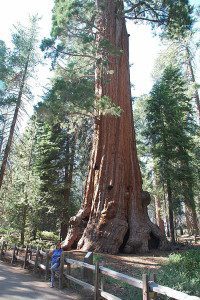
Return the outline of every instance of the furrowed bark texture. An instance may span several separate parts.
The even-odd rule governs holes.
[[[70,220],[70,228],[67,236],[64,242],[64,248],[69,249],[73,247],[84,250],[92,250],[98,252],[117,253],[120,249],[128,253],[148,251],[149,247],[150,233],[157,242],[162,239],[162,235],[157,226],[151,223],[147,214],[147,205],[146,196],[143,192],[143,202],[142,199],[142,184],[141,175],[138,163],[132,113],[131,94],[129,72],[129,54],[128,35],[126,29],[125,20],[123,14],[123,0],[116,1],[110,0],[104,1],[96,0],[97,9],[99,10],[99,17],[97,21],[97,25],[99,30],[96,43],[100,46],[102,41],[108,41],[115,53],[108,53],[107,48],[99,48],[98,57],[98,62],[96,68],[96,96],[97,100],[103,96],[108,96],[117,105],[121,107],[122,112],[120,117],[106,116],[100,116],[96,119],[92,152],[89,172],[86,184],[84,201],[80,210],[77,215]],[[102,61],[106,56],[108,60],[108,64],[107,68],[103,67]],[[164,240],[159,243],[159,246],[163,246]]]

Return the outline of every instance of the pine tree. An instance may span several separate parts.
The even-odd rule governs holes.
[[[0,161],[2,161],[2,156],[4,148],[4,143],[6,139],[7,134],[7,128],[9,124],[9,114],[12,110],[13,100],[12,102],[9,96],[7,94],[10,88],[10,76],[12,73],[11,67],[9,61],[10,52],[7,48],[4,42],[0,40],[0,92]]]
[[[31,233],[38,225],[38,215],[42,208],[42,204],[39,200],[39,188],[40,182],[39,177],[34,166],[35,156],[36,125],[34,119],[29,125],[18,143],[14,144],[10,157],[10,164],[9,169],[5,177],[5,183],[1,190],[1,205],[4,206],[4,219],[6,227],[10,227],[20,232],[20,243],[24,245],[25,236],[28,236],[27,228]]]
[[[52,230],[59,227],[61,240],[63,240],[67,233],[69,219],[75,211],[80,202],[76,200],[82,198],[82,190],[77,186],[82,186],[80,179],[85,180],[85,173],[88,160],[88,152],[85,152],[90,138],[90,114],[86,107],[89,106],[93,93],[93,88],[90,81],[83,78],[76,82],[62,79],[57,75],[52,82],[52,87],[45,96],[43,102],[39,103],[36,109],[36,113],[38,118],[38,124],[37,145],[38,153],[37,166],[41,181],[40,193],[43,200],[46,204],[46,217],[43,218],[44,224],[41,224],[44,229]]]
[[[31,94],[30,90],[28,86],[28,80],[33,76],[35,67],[38,62],[38,58],[36,54],[37,35],[38,29],[37,30],[38,17],[33,17],[30,21],[30,27],[26,28],[21,25],[18,26],[12,36],[14,48],[11,55],[10,60],[11,65],[13,70],[12,80],[12,89],[9,90],[9,95],[7,95],[7,98],[11,98],[15,104],[13,117],[10,126],[9,134],[4,151],[3,158],[1,165],[0,178],[0,189],[1,189],[8,159],[11,149],[13,141],[14,134],[20,110],[22,107],[23,101],[25,97],[30,98]]]
[[[194,199],[192,193],[192,181],[191,158],[190,154],[193,146],[192,137],[194,126],[192,119],[192,109],[190,99],[186,95],[186,89],[187,85],[180,72],[178,69],[171,66],[171,67],[166,68],[161,79],[156,82],[152,90],[147,107],[147,135],[150,141],[152,154],[157,163],[161,181],[165,186],[168,198],[169,213],[170,231],[171,240],[175,243],[174,228],[174,215],[176,191],[179,187],[179,195],[183,196],[186,207],[192,212],[193,229],[197,230],[197,223]]]

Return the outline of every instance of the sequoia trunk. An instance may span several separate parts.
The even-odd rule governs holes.
[[[130,253],[138,251],[142,252],[149,249],[149,241],[151,237],[156,242],[156,246],[162,246],[163,237],[157,226],[151,223],[147,214],[147,205],[149,201],[149,197],[144,192],[142,197],[142,183],[140,170],[137,157],[135,136],[133,124],[130,81],[129,72],[129,54],[128,35],[126,30],[125,19],[123,13],[123,0],[116,1],[110,0],[104,1],[100,0],[96,0],[97,9],[99,13],[96,25],[98,28],[97,40],[98,50],[98,62],[96,66],[96,98],[97,100],[104,96],[109,97],[116,105],[121,107],[122,112],[120,117],[108,116],[104,116],[100,115],[96,118],[92,151],[89,172],[86,184],[84,201],[80,210],[77,215],[70,220],[70,228],[64,243],[66,250],[75,247],[84,250],[91,250],[101,252],[116,253],[120,250]],[[108,47],[101,47],[104,43]]]

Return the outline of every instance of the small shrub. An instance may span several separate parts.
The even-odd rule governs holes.
[[[97,262],[101,262],[105,259],[102,258],[104,257],[99,254],[94,253],[93,256],[93,263],[95,264]]]
[[[57,242],[59,239],[58,235],[56,233],[47,231],[42,231],[38,233],[38,237],[41,239],[47,240],[55,242]]]
[[[168,286],[172,288],[186,293],[190,295],[200,296],[200,249],[192,249],[182,253],[170,254],[168,263],[161,268],[158,273],[158,281],[160,284]]]

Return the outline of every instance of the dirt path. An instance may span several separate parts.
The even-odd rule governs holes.
[[[36,277],[32,276],[29,272],[19,267],[13,267],[4,263],[0,262],[0,299],[5,300],[27,300],[31,299],[46,300],[58,300],[62,299],[73,300],[79,300],[84,299],[79,296],[69,291],[65,292],[62,292],[55,288],[54,289],[50,288],[48,283],[46,282],[39,281]]]

